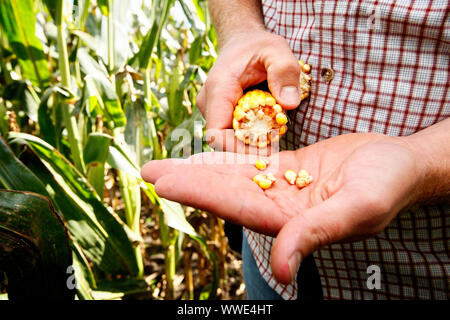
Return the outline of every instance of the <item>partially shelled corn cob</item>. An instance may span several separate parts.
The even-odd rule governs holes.
[[[247,144],[260,148],[264,148],[272,142],[276,142],[286,133],[288,118],[282,107],[278,104],[274,97],[268,92],[257,89],[248,92],[239,100],[233,114],[233,128],[235,131],[235,136],[240,140]],[[302,61],[298,61],[301,67],[300,83],[301,95],[301,101],[309,96],[311,85],[311,77],[310,73],[311,67]]]

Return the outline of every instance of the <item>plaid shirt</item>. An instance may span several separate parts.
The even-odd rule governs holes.
[[[393,136],[410,135],[450,116],[449,72],[450,36],[449,2],[441,0],[320,1],[304,0],[263,0],[263,11],[267,30],[286,38],[295,55],[312,66],[313,83],[311,97],[290,113],[291,126],[280,145],[285,149],[297,149],[337,135],[355,132],[375,132]],[[441,205],[416,207],[402,212],[377,236],[358,242],[328,245],[314,253],[322,284],[324,299],[449,299],[450,261],[449,257],[450,233],[450,202]],[[282,285],[275,280],[270,269],[270,251],[274,239],[245,229],[246,236],[260,271],[270,286],[285,299],[296,299],[298,284]],[[381,273],[381,289],[368,289],[367,282],[369,265],[379,266]]]

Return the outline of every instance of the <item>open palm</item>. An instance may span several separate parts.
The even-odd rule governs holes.
[[[375,134],[348,134],[326,140],[296,151],[285,151],[271,155],[267,172],[272,172],[277,179],[272,188],[264,191],[251,180],[259,172],[254,166],[255,156],[220,152],[197,154],[186,160],[172,159],[150,162],[142,168],[142,178],[155,184],[156,191],[162,197],[206,210],[227,220],[247,227],[255,231],[277,237],[272,250],[272,269],[276,278],[282,282],[289,282],[301,259],[320,247],[333,242],[364,238],[380,231],[391,221],[400,210],[411,202],[414,197],[414,188],[417,183],[416,164],[414,154],[400,138],[393,138]],[[307,188],[300,189],[287,183],[282,176],[287,169],[307,169],[315,179]]]

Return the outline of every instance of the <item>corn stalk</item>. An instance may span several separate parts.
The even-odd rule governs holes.
[[[126,223],[131,230],[136,234],[140,234],[140,223],[141,201],[140,187],[137,178],[131,176],[120,170],[118,172],[120,191],[124,202]],[[114,22],[114,0],[108,0],[108,12],[107,21],[108,29],[107,33],[108,45],[108,69],[111,82],[118,92],[118,88],[116,86],[114,72],[115,68],[114,51],[115,53],[114,32],[115,27]],[[144,273],[144,267],[140,243],[134,243],[136,260],[139,267],[139,276],[142,277]],[[123,133],[123,128],[117,127],[112,130],[114,139],[124,142]],[[121,94],[117,92],[118,96]]]
[[[65,38],[63,27],[64,15],[64,0],[58,0],[56,6],[56,16],[57,38],[57,42],[59,54],[59,67],[61,79],[61,85],[71,92],[71,83],[70,68],[67,49],[67,44]],[[80,136],[77,127],[77,121],[75,116],[73,113],[73,108],[69,103],[65,102],[62,105],[62,110],[64,122],[68,135],[72,158],[76,167],[80,172],[85,173],[85,167],[82,155],[82,148]]]

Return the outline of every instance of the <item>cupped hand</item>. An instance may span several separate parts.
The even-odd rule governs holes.
[[[231,153],[211,153],[197,154],[186,160],[170,159],[150,162],[142,168],[142,177],[155,185],[156,192],[162,197],[206,210],[222,218],[247,227],[255,231],[276,237],[271,254],[271,264],[274,275],[281,283],[288,283],[293,280],[301,260],[322,246],[336,242],[358,240],[377,234],[392,220],[401,209],[414,202],[423,176],[415,150],[401,138],[396,138],[375,134],[358,133],[334,137],[295,151],[285,151],[271,155],[270,164],[265,171],[274,173],[277,179],[272,188],[264,191],[251,180],[259,172],[254,166],[255,156]],[[287,183],[282,176],[287,169],[295,170],[306,169],[314,177],[312,184],[302,189]]]
[[[210,145],[219,150],[246,152],[256,151],[246,147],[234,137],[233,130],[223,130],[232,128],[232,120],[234,107],[242,96],[245,89],[267,80],[271,92],[282,107],[286,109],[293,109],[300,104],[301,92],[299,80],[300,72],[300,67],[288,44],[284,38],[262,30],[254,30],[247,33],[237,33],[224,45],[213,68],[209,72],[207,80],[197,98],[197,104],[206,120],[207,128],[210,133],[208,141]]]

